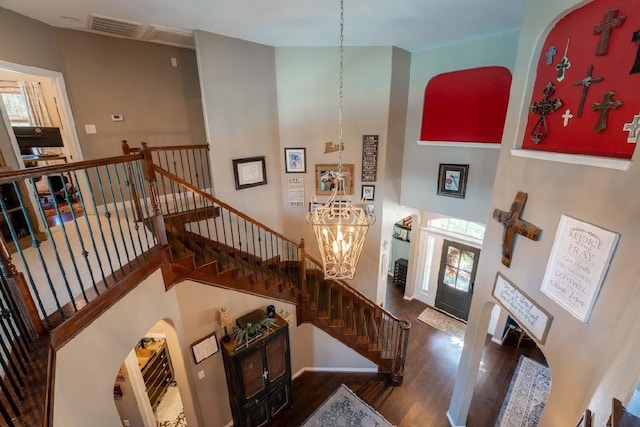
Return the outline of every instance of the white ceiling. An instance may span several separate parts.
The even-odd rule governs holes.
[[[198,29],[277,47],[337,46],[339,36],[339,1],[315,0],[0,0],[0,6],[58,27],[86,29],[90,14],[139,23],[188,30]],[[345,0],[345,46],[393,45],[413,52],[457,41],[518,29],[523,12],[525,0]],[[78,18],[77,22],[62,20],[64,16]]]

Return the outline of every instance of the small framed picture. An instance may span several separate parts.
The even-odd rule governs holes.
[[[233,165],[235,184],[237,190],[263,185],[267,184],[265,161],[265,156],[255,157],[239,159],[232,159]]]
[[[339,185],[338,172],[338,164],[319,164],[315,166],[316,170],[316,195],[331,195],[333,190]],[[354,195],[354,164],[343,164],[343,172],[345,176],[345,184],[346,194],[350,195]]]
[[[374,200],[375,190],[375,186],[373,185],[362,185],[362,195],[361,199],[364,201],[372,201]]]
[[[366,214],[374,214],[375,208],[375,204],[373,203],[365,203],[364,208]]]
[[[284,148],[285,162],[285,173],[306,173],[306,148]]]
[[[215,331],[209,335],[197,341],[191,345],[191,347],[195,363],[197,364],[201,362],[219,351],[219,347]]]
[[[309,202],[309,212],[317,212],[315,211],[323,205],[324,204],[317,202]]]
[[[469,165],[449,164],[440,164],[439,170],[437,194],[451,197],[464,198],[466,189]]]

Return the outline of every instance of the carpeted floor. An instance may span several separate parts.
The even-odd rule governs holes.
[[[433,308],[427,307],[418,317],[419,320],[458,339],[463,342],[466,328],[466,324],[463,322],[445,314]]]
[[[510,386],[496,422],[495,427],[538,427],[539,420],[547,400],[551,384],[550,372],[547,367],[525,356],[521,356],[517,367],[512,378]]]
[[[391,427],[391,424],[380,414],[363,401],[346,386],[342,384],[305,422],[301,427]]]

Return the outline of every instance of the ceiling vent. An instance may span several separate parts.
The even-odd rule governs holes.
[[[145,26],[138,23],[126,21],[118,20],[111,18],[94,15],[90,15],[89,25],[89,29],[99,32],[129,38],[135,38],[136,34]]]
[[[190,48],[195,48],[193,34],[191,31],[181,30],[158,26],[149,26],[145,33],[139,38],[143,40],[176,46]]]

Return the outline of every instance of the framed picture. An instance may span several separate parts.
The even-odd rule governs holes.
[[[338,183],[337,177],[338,173],[338,164],[320,164],[315,166],[316,170],[316,195],[330,195],[335,187]],[[349,196],[354,194],[354,187],[353,183],[354,179],[354,164],[343,164],[343,171],[346,176],[345,178],[346,192]]]
[[[316,210],[324,204],[317,202],[309,202],[309,212],[315,212]]]
[[[368,201],[372,201],[374,200],[375,190],[375,186],[373,185],[362,185],[362,195],[361,200]]]
[[[233,164],[235,184],[237,190],[268,184],[267,183],[265,161],[265,156],[255,157],[239,159],[233,159]]]
[[[285,162],[285,173],[306,173],[306,148],[284,148]]]
[[[445,164],[440,164],[439,169],[438,185],[437,194],[440,195],[460,198],[464,198],[466,189],[469,165]]]
[[[375,210],[375,204],[373,203],[365,203],[364,207],[366,215],[367,214],[374,214]]]
[[[193,355],[196,365],[219,351],[219,348],[217,338],[215,332],[214,332],[209,335],[197,341],[191,345]]]

